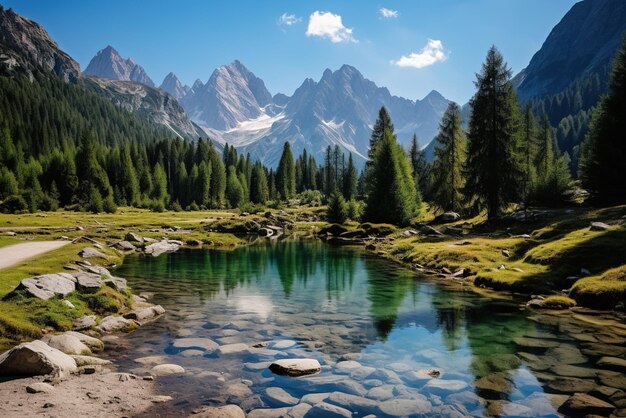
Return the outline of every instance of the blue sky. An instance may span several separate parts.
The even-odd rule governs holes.
[[[465,103],[474,92],[473,81],[489,47],[495,43],[515,73],[525,67],[532,56],[540,47],[552,28],[577,0],[406,0],[384,1],[353,0],[327,1],[282,1],[124,0],[90,1],[68,0],[0,0],[3,5],[42,24],[63,49],[76,59],[84,69],[98,50],[110,44],[125,57],[132,57],[143,66],[157,85],[172,70],[185,84],[192,84],[197,77],[205,82],[216,67],[238,59],[264,81],[272,94],[280,92],[291,95],[305,78],[319,79],[326,68],[336,70],[343,64],[353,65],[378,85],[388,87],[392,94],[418,100],[434,89],[458,103]]]

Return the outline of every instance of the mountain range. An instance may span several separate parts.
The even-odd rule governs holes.
[[[391,114],[400,143],[407,146],[413,134],[417,134],[421,145],[427,145],[427,158],[432,158],[439,121],[449,102],[435,90],[420,100],[413,100],[391,95],[388,90],[367,79],[354,67],[347,65],[335,70],[326,69],[318,80],[307,78],[292,95],[270,93],[262,80],[239,61],[216,68],[205,83],[198,78],[191,87],[184,85],[174,73],[169,73],[158,88],[141,65],[108,46],[97,52],[83,73],[75,61],[61,49],[39,24],[0,7],[0,69],[4,75],[26,74],[31,80],[39,73],[49,74],[93,92],[145,120],[166,127],[170,132],[190,140],[208,136],[219,144],[228,143],[271,166],[277,165],[284,142],[289,140],[296,155],[305,149],[321,162],[327,146],[337,145],[354,156],[361,165],[367,156],[370,132],[380,106],[386,106]],[[539,51],[532,58],[528,66],[512,79],[522,101],[532,103],[538,113],[546,111],[556,129],[560,147],[575,159],[578,147],[587,129],[593,107],[606,90],[610,65],[626,27],[626,3],[622,0],[584,0],[575,4],[551,32]],[[462,110],[465,117],[469,116],[469,106],[465,105]]]
[[[391,95],[388,90],[366,79],[356,68],[346,65],[335,71],[325,70],[319,82],[307,78],[291,97],[281,94],[271,95],[264,82],[237,60],[230,64],[217,67],[205,83],[197,79],[192,87],[184,86],[174,73],[169,73],[162,82],[161,89],[180,102],[190,119],[201,127],[210,138],[220,143],[227,143],[271,166],[277,165],[285,141],[289,141],[296,156],[305,149],[321,162],[327,147],[338,145],[346,152],[353,153],[357,163],[364,164],[367,155],[371,128],[381,106],[386,106],[392,115],[400,142],[407,146],[414,133],[426,144],[436,135],[439,121],[449,101],[434,90],[422,100],[414,101]],[[104,78],[128,79],[139,66],[132,60],[123,60],[110,46],[99,52],[90,62],[91,74]],[[145,74],[142,69],[136,73]]]

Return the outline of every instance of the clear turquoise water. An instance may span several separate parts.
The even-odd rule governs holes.
[[[568,381],[558,386],[553,380],[576,377],[596,385],[616,381],[613,370],[598,376],[591,348],[621,346],[595,340],[599,332],[618,342],[623,329],[603,326],[600,331],[570,315],[542,315],[520,308],[519,301],[495,301],[455,287],[444,286],[355,248],[332,246],[319,241],[269,242],[232,251],[186,250],[158,257],[130,256],[115,274],[127,278],[135,293],[153,292],[152,301],[165,307],[167,315],[121,338],[121,347],[109,353],[123,369],[145,375],[155,363],[173,363],[183,366],[187,373],[158,379],[159,391],[174,397],[174,401],[150,413],[184,415],[201,405],[240,404],[244,410],[285,407],[286,403],[268,394],[268,388],[281,388],[298,401],[307,394],[341,392],[359,396],[347,404],[335,397],[327,402],[339,404],[361,417],[373,412],[379,417],[393,413],[389,403],[399,399],[419,400],[430,416],[482,416],[490,414],[531,416],[558,416],[557,406],[577,389]],[[281,358],[315,358],[324,366],[318,375],[296,378],[273,375],[264,363]],[[176,347],[179,338],[207,338],[221,345],[244,343],[249,347],[233,353]],[[435,369],[442,374],[432,382],[414,377],[417,371]],[[576,366],[572,370],[559,368],[558,364]],[[276,341],[295,341],[275,347]],[[269,344],[264,348],[252,348],[259,343]],[[538,340],[548,347],[534,347]],[[348,359],[359,363],[340,363]]]

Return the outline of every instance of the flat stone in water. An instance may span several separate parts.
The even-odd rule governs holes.
[[[185,369],[179,365],[171,364],[163,364],[155,366],[151,369],[151,373],[156,376],[167,376],[177,374],[181,374],[185,373]]]
[[[394,396],[393,392],[394,386],[392,385],[383,385],[374,387],[367,392],[366,396],[371,399],[382,401],[388,400]]]
[[[352,413],[344,408],[324,402],[322,402],[313,406],[304,417],[309,418],[352,418]]]
[[[219,354],[223,355],[239,353],[243,352],[248,350],[248,345],[243,343],[235,343],[233,344],[229,344],[220,346],[217,350]]]
[[[528,417],[533,417],[534,415],[532,409],[526,406],[520,404],[502,400],[497,400],[489,403],[487,410],[490,415],[495,416]]]
[[[215,407],[205,407],[197,411],[194,411],[193,417],[204,418],[244,418],[247,416],[244,412],[239,406],[233,405],[225,405],[227,406]]]
[[[299,401],[299,399],[294,397],[283,389],[279,387],[268,387],[265,392],[267,397],[269,401],[280,406],[287,406],[296,405]]]
[[[351,411],[357,411],[374,414],[378,412],[377,409],[378,402],[360,396],[338,392],[332,392],[325,401],[325,402],[336,405]]]
[[[575,378],[560,377],[547,383],[546,387],[547,391],[555,393],[561,393],[565,394],[583,392],[588,392],[595,388],[596,385],[594,381],[590,380],[586,380]]]
[[[583,367],[572,365],[564,364],[560,364],[552,367],[550,370],[556,374],[556,375],[568,377],[587,378],[595,378],[597,374],[595,370],[587,367]]]
[[[138,358],[134,360],[137,363],[144,365],[151,365],[162,364],[168,360],[168,356],[157,355],[153,355],[155,356],[149,356]]]
[[[599,415],[609,415],[615,408],[613,405],[585,393],[576,393],[569,398],[559,409],[559,412],[567,415],[576,416],[583,416],[596,414]]]
[[[379,404],[379,408],[383,413],[393,417],[403,417],[430,413],[432,409],[431,403],[423,396],[415,399],[393,399],[385,401]]]
[[[172,345],[176,348],[182,349],[193,348],[201,349],[206,351],[210,353],[218,349],[219,345],[212,340],[208,338],[182,338],[174,340]]]
[[[296,345],[296,342],[292,340],[279,340],[270,345],[272,349],[278,349],[280,350],[290,348]]]
[[[284,359],[282,360],[278,360],[270,364],[269,369],[276,374],[294,376],[300,376],[312,374],[319,372],[321,370],[321,366],[317,360],[313,359]]]
[[[460,392],[468,387],[468,385],[465,381],[458,380],[430,379],[422,389],[424,391],[438,395],[445,395],[456,392]]]
[[[534,338],[522,337],[517,338],[513,338],[513,342],[519,346],[527,348],[535,348],[544,349],[556,347],[560,344],[558,342],[540,339]]]
[[[346,360],[348,361],[344,361],[338,362],[335,366],[335,370],[337,373],[341,373],[348,374],[357,369],[362,367],[361,363],[358,362],[353,360]]]
[[[626,360],[621,358],[605,356],[598,360],[597,365],[603,368],[610,369],[618,371],[626,372]]]
[[[305,395],[300,399],[300,403],[307,403],[311,405],[314,405],[323,401],[328,398],[328,396],[332,393],[328,392],[323,392],[321,393],[313,393]]]

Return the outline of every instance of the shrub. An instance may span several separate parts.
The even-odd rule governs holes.
[[[58,208],[58,204],[57,200],[47,195],[44,195],[39,205],[39,209],[43,211],[56,211]]]
[[[164,212],[165,210],[165,205],[163,201],[161,200],[153,200],[150,205],[149,209],[154,212]]]
[[[103,211],[107,213],[114,213],[118,210],[116,205],[112,194],[109,194],[103,203]]]
[[[335,190],[329,199],[327,211],[327,218],[328,222],[337,223],[341,224],[345,223],[348,218],[348,206],[342,194]]]
[[[28,208],[27,204],[23,197],[19,195],[11,195],[0,204],[0,211],[4,213],[17,213],[22,212],[27,210]]]
[[[359,221],[362,215],[362,204],[354,199],[352,199],[348,201],[348,218],[355,221]]]
[[[201,209],[195,201],[189,205],[189,209],[192,211],[198,211]]]
[[[183,211],[183,209],[181,205],[178,201],[173,201],[175,202],[171,203],[169,209],[175,211],[175,212],[179,212]]]
[[[307,205],[316,207],[322,205],[322,195],[320,191],[316,190],[305,190],[299,195],[300,203],[304,205]]]

